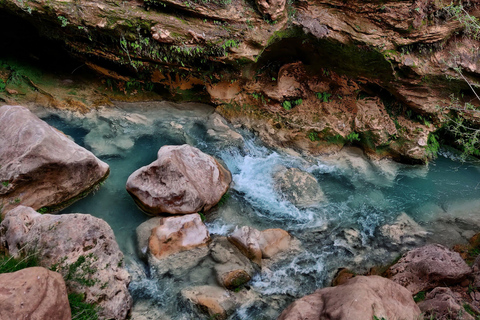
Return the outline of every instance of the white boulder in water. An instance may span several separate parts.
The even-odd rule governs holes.
[[[180,214],[190,214],[209,209],[216,205],[227,191],[232,180],[230,172],[226,169],[212,157],[189,145],[163,146],[158,152],[158,159],[152,163],[137,170],[131,174],[127,181],[126,188],[141,208],[148,213],[155,214],[163,213]]]

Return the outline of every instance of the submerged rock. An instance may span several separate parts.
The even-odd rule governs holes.
[[[427,231],[417,223],[410,217],[405,213],[401,213],[397,218],[393,224],[385,225],[380,228],[382,235],[392,241],[393,244],[398,245],[406,244],[407,245],[413,245],[425,239],[427,235]]]
[[[210,240],[209,232],[198,214],[191,214],[187,215],[163,218],[158,221],[159,225],[155,227],[151,230],[151,234],[148,241],[148,247],[149,253],[159,259],[181,251],[186,251],[201,246],[206,246]]]
[[[325,200],[324,194],[319,185],[317,180],[313,175],[295,168],[285,168],[274,173],[274,187],[279,194],[283,196],[294,205],[301,207],[307,207],[316,204]]]
[[[99,313],[102,318],[113,319],[125,319],[132,305],[132,299],[127,288],[130,281],[130,276],[124,268],[123,255],[119,248],[112,230],[106,222],[87,214],[69,214],[57,215],[41,214],[28,207],[20,206],[8,212],[0,227],[0,242],[15,258],[25,253],[36,253],[42,266],[53,269],[62,274],[65,279],[69,291],[78,293],[85,294],[86,302],[98,304],[101,309]]]
[[[58,209],[77,198],[84,197],[90,189],[109,174],[109,166],[95,157],[92,153],[76,144],[65,135],[38,118],[26,108],[19,106],[2,106],[0,110],[0,126],[2,130],[0,137],[0,203],[3,203],[3,213],[21,204],[37,210],[43,207],[51,207]]]
[[[371,320],[375,317],[389,319],[417,319],[420,315],[420,311],[413,299],[410,292],[403,287],[390,280],[377,276],[360,276],[349,280],[343,284],[336,287],[331,287],[318,290],[314,293],[304,297],[296,301],[283,311],[278,320],[322,319],[327,320]]]
[[[71,312],[64,280],[60,274],[41,267],[31,267],[11,273],[0,274],[0,319],[44,319],[67,320],[71,320]]]
[[[184,214],[196,213],[202,210],[208,210],[218,203],[227,190],[231,181],[231,173],[212,157],[189,145],[181,146],[164,146],[158,152],[158,159],[151,164],[135,171],[127,180],[126,188],[141,208],[148,213],[157,214],[161,213]]]
[[[454,252],[443,246],[438,244],[433,244],[411,250],[402,256],[398,262],[390,268],[391,280],[407,288],[413,294],[442,285],[458,282],[464,279],[472,270],[465,262],[457,252]]]

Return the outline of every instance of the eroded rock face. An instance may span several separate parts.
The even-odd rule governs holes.
[[[33,267],[10,273],[0,274],[0,319],[48,319],[71,320],[71,313],[65,283],[62,277],[59,273],[50,271],[41,267]]]
[[[189,145],[180,146],[164,146],[158,152],[158,159],[150,165],[141,168],[136,171],[128,178],[126,186],[127,190],[143,210],[149,213],[156,214],[160,213],[183,214],[195,213],[203,210],[208,210],[218,203],[222,196],[228,189],[231,179],[231,173],[212,157]]]
[[[410,292],[403,287],[390,280],[376,276],[360,276],[349,280],[340,286],[321,289],[310,295],[304,297],[296,301],[283,311],[278,320],[322,319],[329,320],[371,320],[375,316],[380,319],[417,319],[420,315],[420,310],[413,300]]]
[[[324,194],[319,185],[317,180],[313,175],[295,168],[283,168],[275,173],[273,178],[277,192],[287,200],[293,204],[300,207],[307,207],[316,204],[325,200]]]
[[[112,230],[105,221],[86,214],[43,215],[28,207],[20,206],[8,212],[0,227],[0,243],[15,257],[25,252],[37,252],[42,266],[54,269],[68,279],[66,283],[69,291],[85,294],[86,302],[98,304],[101,308],[100,316],[109,319],[125,319],[132,305],[132,299],[127,288],[130,281],[130,276],[123,266],[123,255],[119,248]]]
[[[284,14],[285,8],[286,0],[257,0],[255,1],[260,12],[264,15],[268,16],[274,21],[280,18]]]
[[[193,306],[194,306],[215,319],[226,319],[228,315],[232,314],[239,306],[248,302],[255,298],[255,294],[251,291],[253,290],[247,291],[244,290],[237,293],[223,289],[219,287],[206,285],[202,286],[194,287],[182,290],[182,297]]]
[[[472,270],[465,262],[457,252],[454,252],[443,246],[438,244],[432,244],[415,249],[408,252],[394,265],[390,269],[391,275],[391,280],[407,288],[413,294],[439,286],[454,283],[463,280]]]
[[[178,252],[192,249],[198,247],[207,245],[210,240],[209,232],[198,214],[191,214],[187,215],[163,218],[159,220],[159,225],[152,229],[148,242],[149,253],[159,259]]]
[[[109,172],[109,166],[98,159],[90,152],[74,143],[65,135],[38,118],[26,108],[19,106],[2,106],[0,110],[0,126],[2,130],[0,137],[0,201],[4,205],[3,210],[4,214],[9,210],[20,204],[31,207],[37,210],[43,207],[61,206],[74,198],[85,196],[86,192],[107,176]]]

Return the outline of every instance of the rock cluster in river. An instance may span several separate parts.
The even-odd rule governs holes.
[[[166,213],[175,214],[189,214],[208,210],[218,203],[228,189],[231,182],[231,173],[212,157],[189,145],[181,146],[163,146],[158,152],[158,159],[151,164],[141,168],[131,174],[127,181],[126,188],[141,208],[145,211],[152,214]]]
[[[109,174],[109,166],[97,158],[90,152],[76,144],[65,135],[40,119],[23,106],[2,106],[0,110],[0,128],[2,128],[0,139],[0,202],[3,206],[3,214],[20,204],[31,207],[36,210],[46,207],[55,210],[76,199],[85,196],[89,190]]]

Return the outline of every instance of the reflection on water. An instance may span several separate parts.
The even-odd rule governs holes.
[[[103,186],[95,193],[65,209],[63,213],[74,212],[89,213],[107,221],[114,230],[120,247],[125,254],[134,279],[130,288],[137,305],[151,313],[176,319],[189,319],[193,316],[180,300],[178,291],[189,286],[188,280],[171,277],[156,279],[136,256],[135,228],[149,218],[137,208],[125,189],[126,180],[133,171],[155,160],[158,149],[163,145],[188,143],[222,160],[232,173],[233,183],[227,203],[207,214],[207,226],[213,235],[227,235],[237,226],[249,225],[259,229],[284,228],[300,240],[303,250],[299,254],[276,262],[254,276],[250,286],[263,298],[239,309],[231,318],[236,319],[273,319],[292,299],[309,293],[327,284],[337,267],[349,267],[360,271],[391,260],[405,247],[390,245],[379,234],[379,226],[393,222],[403,211],[430,232],[429,240],[448,244],[464,241],[480,228],[480,168],[477,164],[456,162],[454,153],[445,151],[440,158],[426,166],[409,166],[386,161],[369,161],[357,149],[348,149],[329,157],[295,157],[283,152],[266,148],[249,132],[237,130],[244,137],[243,141],[213,120],[213,107],[199,104],[154,103],[118,103],[116,108],[100,109],[84,115],[55,111],[55,116],[44,110],[39,113],[46,121],[64,132],[110,165],[111,173]],[[286,201],[274,191],[273,173],[282,166],[297,168],[310,173],[316,177],[328,201],[305,209],[298,208]]]

